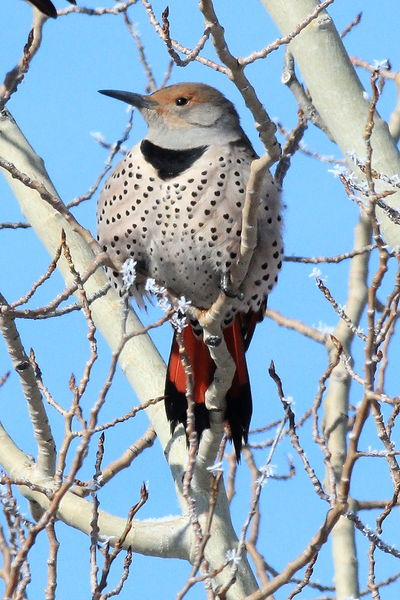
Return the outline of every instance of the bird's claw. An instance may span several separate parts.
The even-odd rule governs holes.
[[[218,347],[221,343],[222,340],[220,336],[214,335],[210,335],[204,341],[207,346],[212,347]]]
[[[229,273],[223,273],[221,276],[220,283],[220,287],[221,289],[227,297],[231,298],[235,298],[239,297],[237,292],[232,285]]]
[[[244,299],[244,293],[234,288],[231,281],[229,273],[222,273],[220,283],[220,288],[228,298],[236,298],[241,301]]]

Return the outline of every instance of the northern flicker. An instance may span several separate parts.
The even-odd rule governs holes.
[[[122,289],[121,268],[130,257],[137,262],[137,277],[129,292],[140,304],[144,300],[146,279],[152,278],[199,309],[208,309],[219,295],[222,283],[239,254],[243,206],[250,165],[257,156],[240,125],[239,118],[233,104],[214,88],[200,83],[182,83],[161,89],[149,95],[107,90],[102,93],[126,102],[140,111],[148,126],[147,134],[116,167],[106,183],[98,203],[98,241],[109,256],[114,269],[108,269],[109,278],[117,291]],[[280,201],[278,189],[271,175],[267,172],[261,187],[258,212],[258,241],[247,275],[222,322],[226,344],[237,366],[232,385],[227,394],[225,417],[238,459],[243,441],[247,441],[252,404],[245,354],[257,322],[262,319],[266,298],[276,282],[282,259]],[[201,336],[193,324],[183,329],[184,346],[193,370],[196,430],[199,436],[210,425],[204,395],[213,379],[215,365]],[[168,368],[165,405],[172,432],[179,422],[186,424],[186,376],[179,357],[179,349],[174,335]]]
[[[57,11],[55,7],[51,1],[49,0],[29,0],[36,8],[49,17],[56,18],[57,16]],[[76,5],[76,0],[67,0],[72,4]]]

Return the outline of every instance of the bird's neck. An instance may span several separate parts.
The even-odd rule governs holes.
[[[155,127],[150,126],[146,138],[152,143],[162,148],[174,150],[184,150],[202,146],[219,145],[225,145],[236,141],[245,136],[241,128],[225,128],[216,124],[209,127],[192,125],[174,129],[169,129],[159,124]]]

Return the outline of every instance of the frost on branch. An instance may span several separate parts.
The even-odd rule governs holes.
[[[157,283],[155,279],[151,278],[148,278],[145,286],[145,291],[153,295],[157,298],[157,304],[166,314],[170,313],[170,321],[172,325],[177,332],[181,332],[188,324],[186,313],[187,308],[191,305],[191,302],[187,300],[184,296],[180,296],[179,298],[172,296],[165,287]]]

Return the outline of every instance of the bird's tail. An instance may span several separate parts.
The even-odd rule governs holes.
[[[56,18],[57,18],[57,11],[54,5],[51,1],[52,0],[30,0],[31,3],[38,8],[41,12],[49,17]],[[76,0],[68,0],[70,3],[76,5]]]
[[[252,402],[250,386],[245,354],[253,334],[256,323],[260,320],[261,313],[238,314],[231,325],[224,330],[224,335],[228,350],[234,359],[236,366],[236,370],[232,384],[226,396],[227,403],[225,418],[235,450],[237,458],[239,461],[242,442],[247,442],[248,433],[252,411]],[[193,394],[195,405],[195,428],[199,437],[204,429],[209,428],[209,421],[208,412],[205,406],[205,393],[212,382],[215,370],[215,364],[211,358],[209,351],[202,338],[195,335],[191,325],[183,329],[183,340],[185,353],[189,360],[193,375]],[[187,401],[186,396],[186,374],[180,358],[178,342],[174,334],[168,367],[165,392],[165,404],[167,417],[171,423],[171,428],[173,432],[178,423],[182,423],[186,426]]]
[[[57,17],[57,11],[55,7],[51,1],[49,0],[31,0],[31,3],[38,8],[41,12],[50,17],[55,18]]]

